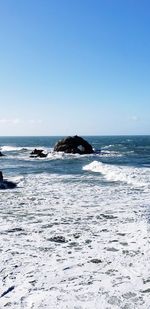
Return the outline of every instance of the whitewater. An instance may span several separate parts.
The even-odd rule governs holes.
[[[150,242],[149,238],[150,226],[150,137],[119,136],[121,137],[86,137],[95,150],[101,149],[101,153],[81,156],[53,152],[53,147],[59,137],[0,137],[0,151],[6,155],[0,158],[0,168],[6,178],[17,182],[17,187],[13,190],[0,190],[0,304],[0,308],[15,308],[86,309],[149,309],[150,289]],[[48,154],[47,158],[30,158],[30,152],[35,148],[44,149]]]

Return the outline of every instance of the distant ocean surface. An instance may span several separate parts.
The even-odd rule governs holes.
[[[0,158],[0,168],[3,172],[5,178],[18,182],[16,190],[0,190],[0,308],[19,308],[35,309],[39,308],[62,309],[150,309],[150,240],[149,236],[150,228],[150,136],[86,136],[85,138],[96,151],[101,149],[101,153],[80,156],[53,152],[54,144],[63,137],[0,137],[0,150],[5,156]],[[35,148],[41,148],[50,154],[45,158],[30,158],[30,152]]]

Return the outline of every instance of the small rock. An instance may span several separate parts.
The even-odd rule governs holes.
[[[47,240],[54,242],[61,243],[65,243],[66,241],[65,237],[61,236],[55,236]]]
[[[17,227],[15,228],[14,228],[7,230],[7,233],[11,233],[24,231],[22,230],[24,229]]]
[[[101,263],[102,263],[102,260],[98,259],[94,258],[96,259],[92,259],[89,261],[96,264]]]
[[[45,151],[42,149],[37,149],[35,148],[31,153],[30,157],[36,157],[34,158],[38,157],[43,158],[43,157],[47,157],[47,154],[43,152]]]

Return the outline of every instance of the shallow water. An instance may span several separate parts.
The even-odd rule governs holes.
[[[87,138],[96,149],[102,149],[102,153],[98,155],[83,156],[58,154],[52,152],[53,143],[59,138],[42,138],[6,138],[0,139],[1,149],[7,156],[0,159],[1,168],[4,172],[6,177],[18,181],[17,189],[0,191],[0,271],[1,277],[0,291],[1,295],[11,287],[15,287],[0,299],[0,308],[57,308],[70,309],[113,308],[123,309],[141,308],[146,309],[150,308],[149,302],[150,294],[150,246],[149,239],[150,223],[149,188],[150,184],[149,153],[150,137],[91,137]],[[38,146],[50,152],[47,159],[37,159],[29,158],[30,150]]]

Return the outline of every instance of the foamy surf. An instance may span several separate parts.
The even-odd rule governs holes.
[[[11,146],[7,145],[9,146],[3,146],[1,147],[1,151],[7,152],[16,151],[20,151],[24,148],[20,147]],[[25,147],[24,149],[26,150]]]
[[[89,164],[84,166],[82,170],[96,172],[96,173],[100,173],[104,176],[106,180],[111,181],[123,182],[137,187],[145,187],[149,186],[150,182],[150,176],[146,168],[141,170],[138,168],[128,167],[124,166],[120,166],[105,164],[101,162],[95,161],[94,161]],[[147,180],[147,182],[144,181],[146,176]]]
[[[136,214],[141,212],[141,202],[148,202],[149,198],[137,190],[133,191],[129,186],[128,192],[114,186],[101,186],[97,183],[88,182],[88,175],[61,175],[44,173],[37,175],[30,174],[25,177],[22,185],[16,192],[10,191],[1,195],[0,204],[1,214],[0,218],[1,252],[0,258],[1,272],[0,296],[14,286],[13,290],[4,297],[0,298],[0,307],[5,308],[9,302],[10,309],[31,308],[39,309],[44,308],[79,308],[84,309],[99,308],[99,303],[102,309],[148,308],[149,301],[148,252],[148,242],[147,223]]]
[[[42,147],[37,146],[33,147],[22,147],[16,146],[4,145],[6,146],[1,146],[0,149],[2,152],[22,152],[20,151],[24,152],[27,151],[31,151],[35,149],[35,148],[38,149],[43,149],[45,151],[49,150],[50,152],[51,148],[49,149],[47,149],[47,148],[43,146],[44,147],[40,146]]]

